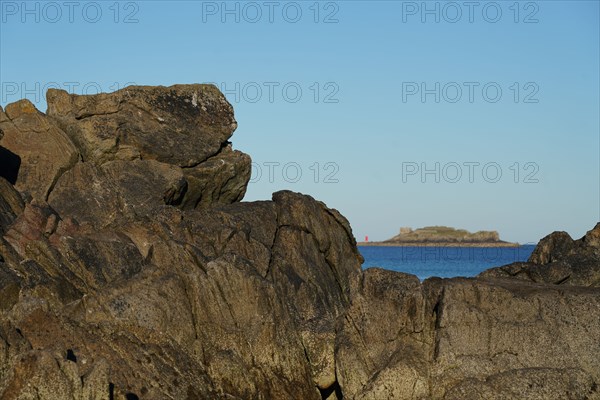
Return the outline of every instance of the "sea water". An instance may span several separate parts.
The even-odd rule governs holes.
[[[536,245],[524,245],[516,247],[414,247],[362,246],[358,247],[365,260],[362,268],[379,267],[396,271],[414,274],[422,280],[434,276],[446,278],[455,277],[472,277],[487,269],[521,261],[527,261]]]

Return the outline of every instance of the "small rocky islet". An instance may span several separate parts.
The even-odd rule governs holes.
[[[600,223],[578,241],[563,232],[554,232],[541,240],[528,261],[491,269],[474,278],[430,279],[421,282],[414,276],[377,268],[361,269],[362,260],[349,223],[340,213],[309,196],[287,191],[276,192],[269,201],[242,202],[250,175],[250,156],[233,149],[229,140],[237,126],[230,103],[211,85],[179,85],[168,87],[129,87],[110,94],[79,96],[50,89],[46,115],[25,99],[0,109],[0,399],[70,400],[161,399],[600,399]]]
[[[479,231],[472,233],[467,230],[444,226],[430,226],[422,228],[414,229],[408,227],[404,227],[400,228],[399,234],[391,238],[384,241],[364,242],[359,242],[358,246],[397,246],[401,247],[420,246],[468,247],[518,247],[519,243],[512,243],[501,240],[497,231]]]

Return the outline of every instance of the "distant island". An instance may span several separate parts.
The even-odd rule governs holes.
[[[401,227],[399,234],[387,240],[379,242],[359,242],[358,246],[439,246],[470,247],[518,247],[519,243],[512,243],[500,240],[498,232],[494,231],[479,231],[472,233],[466,230],[443,226],[431,226],[413,230],[411,227]]]

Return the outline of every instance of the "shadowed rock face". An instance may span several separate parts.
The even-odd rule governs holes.
[[[5,179],[10,183],[14,185],[17,180],[21,162],[21,158],[4,147],[0,146],[0,169],[1,177]]]
[[[600,243],[598,226],[577,242],[558,232],[542,240],[529,262],[514,274],[514,265],[488,271],[479,278],[419,281],[415,276],[374,268],[361,272],[362,260],[347,219],[309,196],[286,191],[275,193],[270,201],[241,203],[249,177],[249,157],[232,149],[228,141],[235,126],[231,107],[213,86],[179,85],[172,87],[132,87],[110,94],[77,97],[60,91],[48,92],[49,116],[43,115],[23,100],[0,111],[1,144],[23,160],[15,185],[0,177],[0,399],[452,399],[597,399],[600,371],[600,297],[596,278]],[[556,271],[567,264],[571,278],[563,280]]]

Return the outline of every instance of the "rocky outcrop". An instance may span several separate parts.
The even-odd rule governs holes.
[[[577,287],[565,288],[531,284],[515,280],[442,279],[434,278],[421,283],[413,276],[377,269],[369,269],[364,272],[360,291],[349,310],[338,338],[338,373],[344,399],[546,399],[550,398],[581,399],[599,398],[600,363],[595,355],[600,349],[600,294],[594,289]]]
[[[540,241],[527,262],[519,262],[488,270],[481,274],[482,277],[505,277],[540,283],[581,286],[600,286],[600,222],[582,238],[574,241],[566,232],[555,232],[545,237]]]
[[[181,167],[191,168],[217,154],[233,133],[237,126],[231,106],[217,88],[211,85],[176,85],[169,87],[130,86],[114,93],[89,96],[72,95],[63,90],[51,89],[47,93],[48,115],[53,117],[81,150],[83,161],[101,163],[116,159],[151,159]]]
[[[21,289],[21,300],[8,314],[3,333],[20,332],[16,338],[26,347],[23,370],[17,368],[18,357],[2,383],[6,396],[27,393],[23,384],[45,373],[60,387],[42,389],[62,394],[53,398],[78,399],[95,368],[101,368],[93,382],[121,394],[132,393],[145,398],[251,398],[258,393],[271,398],[321,398],[320,391],[336,385],[335,361],[335,324],[344,311],[360,269],[360,261],[347,230],[347,223],[335,212],[305,196],[282,191],[270,202],[229,205],[207,211],[181,211],[171,207],[155,208],[154,213],[124,226],[96,231],[62,219],[49,208],[29,205],[4,237],[15,250],[16,263],[8,266],[26,281],[37,281],[31,288]],[[15,341],[1,333],[9,349],[16,346]],[[55,219],[55,231],[45,229]]]
[[[166,195],[163,204],[174,204],[186,209],[236,202],[243,198],[250,175],[250,157],[238,151],[234,151],[228,141],[237,126],[231,106],[215,86],[198,84],[160,87],[131,86],[113,93],[90,96],[72,95],[63,90],[50,89],[47,94],[48,114],[80,150],[82,160],[87,166],[71,172],[57,183],[57,195],[50,201],[53,206],[62,201],[61,194],[68,196],[69,190],[77,186],[73,181],[84,177],[76,174],[80,169],[83,175],[102,186],[103,174],[102,170],[90,171],[96,166],[110,165],[103,169],[127,175],[130,161],[140,160],[161,163],[162,167],[151,169],[155,176],[156,171],[170,169],[167,175],[181,174],[180,187],[166,189],[177,191]],[[136,164],[134,174],[121,180],[132,182],[145,175],[141,162]],[[169,177],[155,177],[160,188]],[[146,182],[146,187],[152,187],[154,183]]]
[[[249,176],[249,157],[231,149],[228,140],[235,126],[231,107],[214,87],[192,85],[167,88],[129,88],[111,95],[73,96],[55,90],[48,93],[49,117],[31,108],[36,118],[45,122],[78,156],[73,164],[57,173],[47,191],[38,196],[22,190],[20,195],[8,181],[0,178],[0,233],[0,286],[2,290],[0,334],[0,397],[61,399],[166,398],[288,398],[319,399],[338,388],[335,366],[335,329],[357,285],[361,261],[348,223],[340,214],[309,197],[289,192],[276,193],[271,201],[240,204]],[[57,147],[36,145],[34,135],[16,135],[25,146],[10,148],[24,161],[17,174],[19,183],[30,159],[26,150],[34,147],[46,158],[59,157]]]
[[[600,247],[598,226],[578,242],[557,233],[542,241],[521,274],[506,273],[512,266],[490,271],[475,279],[431,279],[421,282],[414,276],[375,268],[361,271],[362,261],[348,221],[335,210],[308,196],[286,191],[275,193],[270,201],[241,202],[249,176],[249,157],[232,149],[228,141],[235,126],[231,107],[214,87],[198,85],[170,87],[134,87],[110,94],[78,97],[51,90],[48,117],[21,101],[0,114],[0,123],[11,159],[7,172],[17,172],[15,180],[3,171],[0,183],[0,399],[8,399],[404,399],[599,399],[600,296],[594,279]],[[571,266],[571,278],[555,280],[547,271],[564,264]],[[45,160],[45,174],[30,173],[34,160]]]
[[[553,398],[576,399],[600,399],[600,365],[596,356],[600,350],[600,293],[597,289],[600,270],[600,223],[581,239],[574,241],[565,232],[556,232],[541,240],[527,263],[516,263],[484,272],[476,279],[446,279],[432,278],[420,283],[415,276],[373,268],[364,271],[358,293],[353,299],[339,334],[337,360],[340,385],[346,399],[544,399]]]

